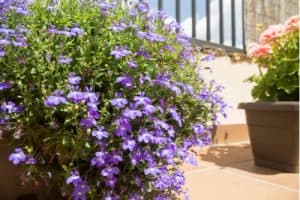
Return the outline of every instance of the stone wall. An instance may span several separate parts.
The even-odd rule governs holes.
[[[245,31],[246,45],[253,41],[257,41],[260,33],[256,29],[257,25],[260,24],[267,28],[268,25],[282,23],[291,16],[299,14],[299,5],[298,0],[244,0],[245,26]]]

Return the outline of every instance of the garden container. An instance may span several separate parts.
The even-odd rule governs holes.
[[[240,103],[238,108],[245,109],[250,138],[254,160],[256,165],[289,172],[299,172],[299,102],[253,102],[251,103]]]

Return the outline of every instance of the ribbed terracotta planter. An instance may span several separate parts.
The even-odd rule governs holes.
[[[299,102],[253,102],[251,103],[240,103],[238,108],[245,109],[251,144],[255,162],[256,165],[267,167],[290,172],[299,172]]]

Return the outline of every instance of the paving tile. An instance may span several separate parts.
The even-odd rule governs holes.
[[[230,164],[225,168],[223,169],[225,170],[229,170],[235,173],[239,173],[240,174],[257,178],[263,180],[271,182],[275,184],[278,184],[296,189],[298,189],[299,179],[298,181],[299,175],[298,173],[292,173],[282,172],[272,169],[256,166],[253,161],[247,161],[245,162],[239,163],[230,165]]]
[[[217,170],[197,171],[186,174],[186,179],[187,181],[186,186],[189,191],[191,200],[199,200],[203,199],[216,200],[298,200],[298,192],[295,190],[291,190],[281,187],[252,179],[250,179],[230,173],[221,169],[215,169]]]
[[[227,167],[229,163],[238,163],[246,161],[252,160],[253,158],[250,146],[249,144],[234,144],[236,145],[213,146],[201,149],[197,149],[197,156],[198,156],[200,160],[200,164],[204,166],[219,166],[220,168]]]

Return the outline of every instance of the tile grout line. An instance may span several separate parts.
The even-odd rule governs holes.
[[[229,169],[230,170],[219,170],[222,172],[228,174],[234,175],[240,177],[246,178],[246,179],[258,182],[269,185],[279,188],[284,189],[289,191],[298,193],[299,192],[298,189],[296,189],[286,186],[279,184],[274,183],[267,181],[257,178],[251,176],[233,172]]]

